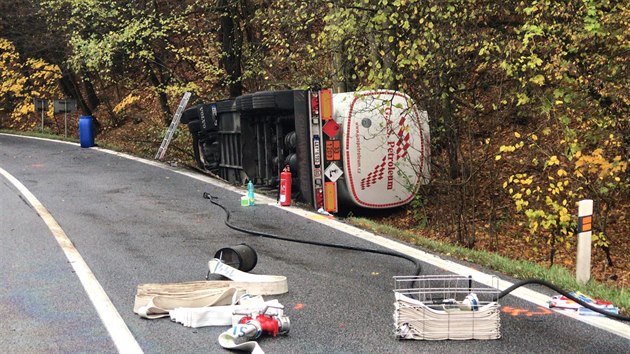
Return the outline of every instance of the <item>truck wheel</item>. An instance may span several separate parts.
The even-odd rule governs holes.
[[[188,124],[193,121],[201,119],[199,117],[199,107],[202,105],[197,105],[185,110],[180,118],[180,123],[183,124]]]
[[[198,120],[196,120],[188,123],[188,127],[192,137],[193,152],[195,160],[199,168],[203,168],[204,163],[201,157],[199,144],[199,132],[201,129],[201,122]]]
[[[283,91],[268,91],[258,92],[253,95],[253,109],[256,110],[268,109],[283,110],[293,110],[293,90],[285,90]]]
[[[220,150],[218,140],[217,142],[218,134],[215,132],[209,132],[208,134],[201,138],[199,140],[200,159],[201,159],[204,168],[211,171],[215,170],[219,167],[220,161]]]
[[[234,112],[237,110],[235,100],[223,100],[225,101],[220,101],[216,102],[216,107],[218,115],[219,114],[229,112]]]
[[[313,194],[313,190],[311,176],[311,157],[309,126],[310,122],[308,115],[308,111],[305,104],[296,106],[295,113],[296,152],[298,157],[297,176],[297,180],[298,190],[302,201],[308,204],[314,205]],[[306,103],[309,98],[306,92],[296,92],[296,101]]]
[[[237,110],[242,112],[249,111],[253,110],[253,95],[251,94],[245,94],[247,95],[239,96],[235,99],[236,103]]]

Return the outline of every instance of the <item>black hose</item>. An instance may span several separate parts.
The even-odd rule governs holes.
[[[246,229],[230,223],[230,211],[224,206],[216,201],[219,197],[212,196],[204,191],[203,197],[211,201],[211,203],[220,207],[226,214],[225,224],[229,227],[235,230],[253,235],[279,240],[320,246],[334,248],[364,252],[392,256],[405,259],[411,261],[416,267],[416,276],[421,274],[421,266],[420,261],[412,257],[396,252],[382,251],[371,249],[335,244],[331,244],[313,241],[292,239],[272,234],[259,231]],[[502,291],[493,301],[503,298],[511,292],[520,287],[530,284],[537,284],[545,286],[557,292],[584,307],[602,315],[622,321],[630,321],[630,317],[624,316],[606,311],[605,310],[594,306],[574,296],[551,283],[540,279],[528,279],[517,283]]]
[[[259,231],[246,229],[235,225],[230,222],[231,213],[228,209],[217,201],[218,197],[216,197],[204,192],[203,197],[210,200],[211,203],[223,209],[226,214],[225,225],[232,229],[253,235],[279,240],[300,243],[333,248],[371,253],[392,256],[405,259],[411,261],[416,266],[415,275],[420,275],[422,269],[420,261],[414,258],[398,252],[383,251],[365,248],[319,242],[315,241],[291,239],[273,234]]]
[[[525,285],[532,284],[537,284],[545,286],[557,292],[584,307],[598,313],[608,317],[623,321],[630,321],[630,317],[624,316],[606,311],[603,309],[594,306],[580,299],[561,289],[553,284],[543,280],[537,279],[528,279],[517,283],[504,290],[500,293],[496,299],[492,299],[495,301],[507,295],[515,289]]]

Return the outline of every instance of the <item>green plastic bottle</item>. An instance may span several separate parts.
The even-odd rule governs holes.
[[[249,204],[251,205],[255,205],[255,204],[254,186],[251,180],[250,179],[247,185],[247,195],[249,199]]]

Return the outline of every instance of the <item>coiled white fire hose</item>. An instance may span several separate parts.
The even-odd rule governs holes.
[[[266,275],[256,275],[243,272],[223,263],[216,258],[208,262],[209,274],[219,274],[231,280],[227,281],[203,281],[161,284],[142,284],[138,286],[134,304],[134,312],[144,318],[151,319],[169,316],[174,321],[189,327],[232,325],[230,329],[222,333],[218,339],[221,346],[227,349],[235,349],[258,354],[264,354],[257,342],[250,340],[257,337],[252,331],[257,330],[255,326],[248,324],[240,324],[239,320],[244,316],[237,313],[264,313],[279,317],[283,316],[283,306],[276,300],[264,301],[260,295],[269,295],[282,294],[288,291],[287,280],[285,276]]]
[[[203,308],[213,306],[234,305],[241,295],[246,293],[252,295],[273,295],[286,293],[288,289],[286,276],[248,274],[223,263],[215,258],[209,262],[209,272],[227,277],[231,281],[201,281],[177,283],[155,284],[142,284],[138,286],[134,304],[134,312],[142,317],[150,319],[169,316],[169,311],[178,308]]]

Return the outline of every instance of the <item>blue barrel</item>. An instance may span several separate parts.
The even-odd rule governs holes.
[[[80,144],[82,148],[88,148],[94,146],[94,137],[93,120],[93,116],[80,116],[79,121],[79,126]]]

